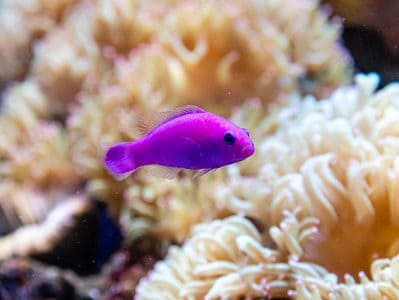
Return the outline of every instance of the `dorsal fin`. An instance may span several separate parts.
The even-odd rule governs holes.
[[[187,105],[182,107],[177,108],[171,111],[162,112],[146,114],[139,117],[137,124],[138,129],[142,135],[148,134],[150,132],[154,129],[167,122],[174,119],[184,115],[198,113],[203,113],[207,111],[197,106],[193,105]]]

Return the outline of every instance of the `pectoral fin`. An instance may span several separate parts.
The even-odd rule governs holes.
[[[121,181],[125,179],[131,175],[134,171],[130,172],[129,172],[121,174],[117,174],[113,173],[112,175],[116,180]]]
[[[203,169],[199,170],[194,174],[193,178],[194,178],[205,175],[206,174],[208,174],[213,172],[217,169],[215,168],[210,168],[206,169]]]

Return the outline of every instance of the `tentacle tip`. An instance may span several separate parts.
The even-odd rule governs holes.
[[[291,255],[289,259],[289,263],[295,263],[299,261],[299,256],[297,255]]]

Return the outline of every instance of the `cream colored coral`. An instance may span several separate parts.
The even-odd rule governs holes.
[[[355,274],[362,270],[367,272],[369,264],[376,256],[391,256],[397,254],[397,240],[395,236],[397,225],[396,193],[399,146],[399,131],[395,116],[399,113],[399,89],[397,84],[391,84],[380,91],[374,92],[378,79],[376,75],[360,75],[355,78],[356,84],[339,89],[328,99],[317,101],[311,97],[307,97],[301,102],[295,102],[274,115],[259,121],[252,131],[257,148],[255,155],[242,164],[228,167],[229,179],[216,189],[216,193],[225,201],[232,212],[241,213],[260,220],[270,226],[278,224],[283,218],[282,211],[300,208],[299,217],[313,216],[321,220],[320,233],[316,239],[304,245],[308,259],[326,266],[341,276],[345,273]],[[350,263],[340,257],[351,257]],[[253,103],[255,110],[259,104]]]
[[[282,100],[286,94],[298,88],[305,88],[302,82],[306,79],[306,92],[325,93],[349,78],[349,59],[337,42],[339,32],[339,22],[328,22],[328,17],[319,7],[318,1],[312,0],[293,1],[289,0],[259,2],[255,1],[158,1],[122,0],[118,1],[81,1],[67,17],[63,25],[52,31],[36,45],[32,75],[38,80],[61,111],[65,113],[65,101],[73,100],[78,91],[98,89],[98,81],[104,79],[112,85],[113,64],[130,56],[142,45],[161,46],[167,52],[162,54],[161,64],[171,68],[182,78],[187,77],[182,90],[172,96],[180,102],[222,104],[239,102],[243,97],[260,96],[266,101]],[[150,88],[163,90],[168,88],[170,78],[154,72],[155,78],[162,77],[159,81],[151,77],[147,79]],[[223,110],[224,105],[218,105],[217,109]],[[122,87],[128,88],[123,82]]]
[[[38,185],[50,185],[54,183],[62,183],[66,186],[70,186],[74,184],[79,180],[70,163],[69,152],[69,144],[65,131],[59,123],[43,119],[49,116],[48,99],[43,95],[34,82],[26,81],[22,84],[16,85],[8,90],[4,96],[4,101],[0,117],[0,178],[8,178],[17,181],[25,181],[34,182]]]
[[[68,15],[63,24],[46,35],[35,47],[33,64],[30,75],[35,78],[48,97],[52,100],[50,104],[53,112],[65,116],[68,111],[68,104],[75,101],[79,96],[81,92],[97,91],[102,84],[113,78],[115,66],[120,59],[127,55],[142,43],[149,42],[152,33],[160,28],[160,15],[169,1],[162,3],[157,1],[153,3],[147,1],[123,0],[121,1],[80,1]]]
[[[19,255],[24,256],[41,253],[51,250],[56,244],[60,242],[65,233],[74,225],[75,218],[88,211],[90,204],[85,196],[69,196],[69,198],[64,200],[57,205],[53,207],[50,212],[46,210],[40,212],[46,212],[46,216],[43,216],[43,222],[35,224],[30,224],[20,228],[4,236],[0,240],[0,259],[4,259],[14,255]],[[36,205],[44,204],[45,205],[49,203],[49,195],[44,199],[38,201],[37,197],[29,197],[30,195],[26,194],[26,201],[34,201]]]
[[[37,82],[45,94],[50,99],[49,106],[52,113],[60,115],[64,117],[67,111],[68,103],[73,102],[79,92],[85,84],[88,84],[89,79],[96,82],[102,77],[108,65],[101,54],[101,50],[95,42],[93,35],[93,24],[95,2],[90,1],[80,1],[68,15],[63,24],[48,33],[44,38],[37,42],[34,48],[34,57],[29,75]]]
[[[172,246],[164,261],[158,262],[150,273],[141,280],[136,290],[136,299],[240,299],[244,297],[251,299],[258,297],[288,297],[294,299],[393,299],[399,298],[398,273],[398,256],[391,259],[376,259],[371,266],[371,278],[361,271],[358,282],[349,274],[345,275],[342,283],[335,274],[330,273],[323,267],[310,261],[302,262],[297,260],[307,260],[306,244],[318,235],[318,219],[308,217],[299,222],[295,214],[284,211],[284,219],[278,227],[272,226],[268,232],[275,246],[265,246],[268,242],[246,218],[236,216],[195,226],[191,237],[180,247]]]
[[[246,97],[258,97],[264,104],[264,111],[272,111],[275,106],[288,102],[292,95],[302,90],[302,81],[310,73],[323,82],[318,85],[329,90],[333,86],[347,80],[349,72],[349,62],[337,43],[338,24],[329,23],[324,13],[320,11],[317,1],[307,0],[291,11],[291,1],[204,1],[174,1],[172,6],[166,1],[144,4],[139,1],[124,0],[116,2],[101,2],[95,7],[87,7],[88,13],[77,10],[78,20],[84,16],[90,30],[85,30],[82,34],[95,34],[86,40],[93,47],[83,47],[94,51],[93,56],[98,63],[92,70],[98,70],[93,77],[91,71],[83,74],[83,78],[92,78],[81,86],[74,85],[74,89],[80,90],[77,97],[78,101],[70,111],[68,122],[73,162],[79,172],[90,180],[88,185],[90,190],[105,198],[111,197],[120,203],[124,186],[113,181],[105,171],[102,162],[107,146],[122,141],[136,140],[139,136],[136,125],[137,115],[148,112],[155,112],[189,103],[199,105],[218,113],[228,116],[236,106],[241,106]],[[69,72],[59,72],[62,77],[49,71],[49,87],[56,80],[67,86],[71,79],[63,76]],[[76,39],[77,31],[72,29],[66,37],[71,42]],[[330,68],[339,69],[332,77],[324,77],[319,74],[330,74]],[[110,37],[98,35],[102,31],[109,33],[119,31]],[[91,53],[83,51],[82,59],[90,64],[89,60],[83,58]],[[295,26],[294,18],[301,18],[300,26]],[[72,22],[66,24],[65,30],[76,25]],[[56,45],[70,49],[60,41]],[[320,38],[321,32],[326,32],[326,37]],[[73,47],[80,47],[81,43],[73,43]],[[117,188],[118,194],[113,193],[113,187]],[[36,72],[35,76],[40,77],[42,72]],[[330,57],[334,57],[334,63],[330,63]],[[336,60],[337,54],[342,59]]]
[[[334,83],[345,82],[349,73],[348,61],[337,43],[338,26],[334,23],[329,23],[324,13],[320,11],[317,1],[307,0],[292,10],[279,8],[294,5],[289,1],[245,2],[205,1],[155,1],[122,0],[108,2],[81,1],[66,11],[72,1],[53,4],[30,2],[33,12],[39,11],[65,13],[61,23],[49,32],[35,44],[29,78],[47,99],[51,114],[65,117],[69,103],[79,99],[83,102],[95,102],[72,111],[73,119],[82,119],[68,129],[79,138],[79,142],[73,139],[73,152],[80,169],[91,178],[93,173],[103,173],[102,168],[93,161],[100,161],[104,151],[93,150],[92,141],[98,141],[104,137],[107,142],[134,137],[134,126],[123,125],[123,128],[106,126],[104,130],[90,130],[95,125],[84,121],[87,115],[86,109],[98,111],[96,121],[99,127],[106,115],[115,114],[114,120],[125,120],[132,110],[143,111],[155,111],[164,107],[196,102],[227,114],[233,103],[240,103],[243,98],[249,96],[260,96],[267,102],[276,101],[296,89],[307,71],[326,74],[333,68],[342,70],[335,73]],[[115,96],[122,99],[117,103],[107,104],[97,99],[112,98],[108,102],[115,101]],[[300,26],[294,25],[291,13],[301,19]],[[328,58],[341,55],[339,62],[330,63]],[[15,5],[16,13],[23,13],[25,8]],[[114,105],[113,113],[104,109]],[[96,170],[86,170],[90,158],[90,167]],[[97,185],[108,186],[105,182]],[[320,39],[321,32],[326,33]],[[100,181],[104,178],[92,178]]]
[[[173,10],[166,18],[166,26],[160,30],[160,41],[170,48],[182,60],[189,77],[196,80],[189,80],[186,97],[203,101],[210,98],[216,103],[224,98],[230,102],[239,99],[255,96],[259,96],[267,101],[275,100],[294,88],[298,88],[299,79],[311,74],[320,80],[320,86],[328,85],[335,86],[337,82],[333,78],[345,78],[346,68],[332,63],[337,56],[344,58],[344,53],[334,41],[338,38],[339,28],[338,22],[332,24],[327,22],[327,16],[320,10],[318,1],[281,1],[215,1],[187,2]],[[210,72],[215,75],[207,76]]]
[[[58,200],[59,197],[55,197],[56,191],[53,192],[52,196],[50,192],[45,193],[37,188],[27,184],[24,185],[18,184],[10,180],[3,180],[0,185],[0,212],[2,216],[2,231],[9,232],[23,225],[29,224],[33,224],[41,222],[48,212],[55,204]]]
[[[1,125],[0,128],[0,148],[2,152],[7,151],[10,145],[21,143],[24,140],[20,133],[25,133],[36,126],[41,118],[46,118],[49,116],[48,105],[48,100],[35,83],[31,81],[26,81],[22,84],[18,84],[11,87],[4,91],[2,97],[2,108],[0,118]]]
[[[194,224],[236,214],[247,216],[263,226],[270,227],[269,236],[260,234],[247,219],[237,216],[196,227],[192,238],[181,247],[172,247],[169,255],[138,288],[137,299],[160,298],[204,298],[275,296],[289,296],[305,299],[397,298],[399,241],[397,234],[399,209],[397,202],[399,171],[398,84],[393,84],[375,93],[376,76],[357,76],[355,85],[341,88],[329,98],[319,101],[312,97],[294,99],[301,93],[326,94],[349,77],[349,61],[338,44],[339,24],[328,20],[315,0],[219,1],[121,1],[80,1],[72,11],[64,10],[74,1],[9,1],[1,7],[0,45],[1,78],[9,80],[27,73],[28,80],[17,84],[6,92],[0,118],[0,193],[1,223],[8,232],[26,224],[30,225],[0,239],[0,257],[46,250],[59,240],[64,227],[43,220],[58,202],[68,208],[70,190],[82,180],[87,180],[87,190],[110,201],[116,212],[124,202],[123,226],[131,239],[151,232],[164,241],[185,241]],[[234,117],[238,124],[249,128],[256,143],[256,154],[244,162],[195,180],[187,175],[172,183],[152,177],[140,171],[123,183],[117,183],[105,172],[102,161],[104,152],[111,143],[139,138],[135,123],[139,114],[185,104],[195,103],[228,116],[235,106],[242,106]],[[68,214],[58,220],[69,220],[75,210],[58,210]],[[55,120],[55,116],[67,119],[67,128]],[[350,275],[363,271],[357,284]],[[31,68],[26,67],[33,48]],[[287,107],[278,109],[281,100]],[[318,230],[313,229],[319,219]]]
[[[28,71],[32,53],[32,47],[35,41],[54,28],[61,19],[64,12],[67,8],[74,4],[78,0],[63,0],[59,1],[47,0],[33,0],[29,1],[19,0],[2,0],[0,3],[0,56],[0,79],[1,81],[18,79]]]
[[[264,118],[264,112],[272,112],[280,102],[288,104],[291,96],[302,92],[323,93],[346,81],[350,72],[349,61],[338,44],[339,24],[330,22],[315,0],[221,1],[79,1],[71,10],[59,9],[59,24],[45,34],[33,47],[31,67],[27,72],[28,80],[12,88],[11,94],[21,90],[27,92],[11,98],[23,101],[5,101],[8,108],[1,112],[2,127],[11,129],[0,136],[0,173],[11,181],[1,202],[11,220],[21,212],[26,212],[21,223],[38,223],[44,216],[28,208],[26,201],[32,197],[44,198],[45,206],[50,211],[54,204],[51,194],[52,189],[64,193],[84,180],[88,191],[109,201],[116,212],[124,202],[128,211],[124,216],[133,216],[133,225],[129,219],[125,227],[131,238],[147,233],[154,233],[162,240],[184,241],[195,223],[225,217],[238,212],[261,218],[264,223],[273,218],[272,224],[278,224],[284,208],[295,208],[299,202],[293,198],[288,206],[283,192],[271,207],[278,214],[270,216],[270,195],[276,192],[264,181],[278,178],[279,174],[264,173],[258,178],[258,165],[265,165],[263,160],[254,159],[240,167],[233,167],[193,182],[190,176],[184,176],[179,183],[168,184],[141,171],[122,183],[117,183],[106,172],[103,165],[103,154],[110,144],[139,138],[135,123],[139,114],[189,103],[195,103],[228,116],[235,106],[241,106],[245,98],[257,97],[264,104],[259,118]],[[302,246],[301,234],[297,232],[289,244],[285,242],[292,229],[287,222],[287,228],[274,229],[272,233],[282,252],[299,258],[307,253]],[[329,165],[331,157],[327,156],[308,165],[310,170]],[[321,214],[330,222],[334,221],[333,210],[321,202]],[[264,140],[272,133],[267,123],[255,136]],[[308,203],[299,214],[312,215],[313,203]],[[61,122],[53,121],[55,117],[68,120],[65,131]],[[286,284],[277,280],[276,285],[286,290]],[[279,183],[282,191],[290,177]],[[34,35],[30,35],[24,44],[32,43]],[[302,174],[298,174],[293,182],[299,183]],[[13,73],[8,70],[6,75],[12,77]],[[302,193],[300,182],[297,193]],[[354,171],[353,180],[359,178]],[[16,220],[13,228],[21,224]],[[340,192],[340,185],[333,185]],[[231,183],[231,190],[224,188]],[[21,187],[21,193],[13,192]]]
[[[4,93],[0,121],[0,208],[2,231],[8,233],[22,226],[40,223],[58,202],[65,200],[65,195],[75,188],[81,180],[70,163],[68,138],[65,131],[59,123],[45,119],[49,117],[48,100],[35,83],[31,81],[26,81],[11,87]],[[14,247],[11,242],[16,240],[7,238],[7,248]]]
[[[313,278],[306,278],[298,282],[295,292],[290,293],[297,299],[315,299],[319,300],[326,299],[340,299],[344,300],[349,299],[399,299],[399,287],[398,283],[399,275],[398,270],[399,256],[392,259],[378,259],[373,262],[371,268],[371,279],[364,272],[360,272],[358,282],[351,276],[347,274],[344,279],[344,283],[339,283],[332,277],[329,278],[332,280],[321,280]]]
[[[136,139],[138,135],[135,125],[136,114],[149,111],[155,111],[188,103],[196,103],[228,115],[234,105],[239,105],[245,97],[258,96],[265,102],[277,102],[296,90],[309,70],[316,81],[321,78],[323,87],[329,89],[330,84],[316,74],[330,74],[333,69],[338,71],[334,73],[332,86],[347,80],[350,68],[349,63],[337,41],[338,25],[328,21],[325,14],[321,12],[317,1],[307,0],[293,10],[278,8],[293,5],[290,1],[245,2],[205,1],[156,1],[152,2],[135,0],[107,1],[88,1],[75,3],[64,1],[47,8],[51,4],[31,2],[32,11],[57,16],[57,20],[33,46],[33,55],[30,68],[27,72],[29,85],[46,101],[46,113],[39,118],[67,117],[67,130],[68,140],[60,141],[65,131],[56,124],[39,121],[38,131],[30,130],[32,136],[46,127],[48,135],[34,145],[48,143],[46,147],[62,152],[70,147],[73,165],[62,164],[59,170],[67,174],[77,173],[88,180],[87,191],[105,198],[113,197],[115,203],[120,203],[127,184],[116,184],[105,171],[102,162],[106,147],[119,141]],[[26,148],[24,159],[7,158],[2,167],[3,173],[11,176],[11,169],[19,174],[32,161],[38,159],[46,166],[56,165],[53,160],[42,159],[40,147],[35,146],[33,150]],[[46,167],[46,172],[35,171],[34,177],[43,182],[53,175],[62,176]],[[27,140],[26,136],[10,132],[4,143],[6,149],[12,136]],[[297,15],[302,26],[294,27],[292,14]],[[14,5],[15,13],[23,15],[25,11],[22,6]],[[329,57],[341,56],[339,63],[331,64]],[[29,35],[29,43],[33,42],[33,35]],[[70,157],[64,152],[63,157]]]
[[[164,241],[168,241],[172,240],[181,243],[188,235],[195,224],[227,216],[231,214],[222,204],[212,200],[213,187],[215,182],[220,182],[223,173],[219,172],[210,175],[209,180],[195,180],[188,174],[183,177],[173,181],[156,178],[146,173],[143,169],[143,173],[138,184],[134,184],[127,188],[124,196],[125,200],[124,206],[125,212],[121,219],[122,225],[128,236],[133,239],[144,234],[154,234]]]
[[[223,210],[224,214],[235,213],[247,215],[268,226],[276,225],[286,218],[283,212],[297,210],[298,219],[313,217],[320,219],[319,230],[301,244],[291,244],[289,251],[310,262],[328,268],[332,273],[325,278],[307,277],[299,282],[295,289],[299,299],[307,299],[312,296],[324,299],[330,295],[342,299],[349,295],[355,297],[384,295],[394,299],[397,291],[395,282],[381,280],[376,274],[374,265],[385,260],[374,260],[378,257],[390,257],[398,255],[396,194],[399,142],[396,118],[399,108],[399,89],[397,84],[390,85],[378,92],[374,92],[379,77],[372,75],[357,75],[355,85],[344,87],[335,92],[330,99],[318,101],[308,97],[302,102],[293,101],[291,105],[268,117],[264,118],[258,113],[260,102],[255,100],[233,118],[242,125],[247,117],[252,117],[248,124],[254,124],[252,132],[258,150],[253,157],[240,164],[226,167],[227,177],[221,175],[210,188],[215,192],[206,194],[205,200],[212,204],[214,215]],[[283,225],[279,231],[271,229],[271,236],[275,239],[278,249],[284,249],[277,240],[287,227]],[[358,284],[345,274],[356,274],[363,271]],[[162,210],[146,204],[151,215]],[[200,178],[206,187],[207,178]],[[173,227],[169,223],[159,228]],[[365,274],[370,272],[371,280]],[[347,281],[340,283],[339,278]]]
[[[191,236],[181,248],[172,245],[165,260],[156,264],[153,271],[145,278],[141,280],[136,290],[136,299],[240,299],[240,297],[253,297],[266,296],[277,297],[286,295],[288,290],[294,287],[296,280],[309,274],[321,278],[326,271],[318,267],[296,262],[300,254],[296,249],[301,249],[301,244],[312,234],[316,220],[308,219],[304,222],[298,222],[294,214],[287,213],[287,219],[278,227],[272,227],[272,237],[279,247],[275,249],[263,245],[261,235],[251,222],[244,218],[236,216],[195,226]]]
[[[136,0],[121,0],[117,2],[104,0],[96,1],[94,23],[94,36],[97,43],[102,46],[111,46],[115,53],[128,53],[133,49],[137,47],[142,43],[148,43],[152,37],[160,28],[160,24],[165,16],[172,10],[174,5],[179,3],[179,1],[173,0],[160,0],[156,1]]]

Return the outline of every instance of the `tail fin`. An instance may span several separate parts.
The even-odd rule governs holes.
[[[128,143],[121,143],[117,145],[110,148],[105,155],[104,162],[107,168],[113,173],[114,177],[120,180],[124,179],[134,172],[136,168],[137,168],[132,155],[131,147],[131,143],[127,142]]]

